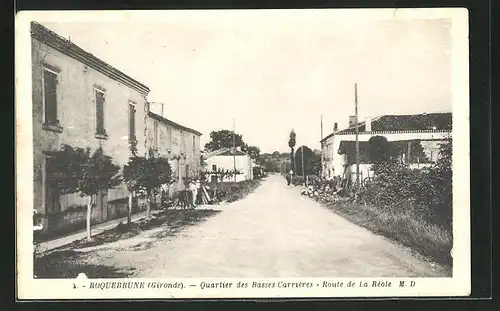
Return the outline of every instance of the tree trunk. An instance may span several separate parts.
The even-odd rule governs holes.
[[[147,191],[146,206],[146,218],[149,222],[150,219],[151,213],[151,191],[149,190]]]
[[[127,224],[130,226],[131,224],[132,208],[133,200],[133,191],[129,191],[128,206]]]
[[[90,241],[92,237],[91,236],[91,210],[93,198],[93,195],[89,195],[87,209],[86,225],[87,239],[88,240]]]

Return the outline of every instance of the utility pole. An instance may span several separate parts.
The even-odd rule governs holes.
[[[356,185],[358,189],[360,184],[359,175],[359,163],[360,165],[359,156],[359,141],[358,116],[358,106],[357,87],[357,83],[355,83],[355,123],[356,143],[356,153],[355,157],[356,161]]]
[[[237,181],[236,176],[236,153],[235,136],[235,118],[233,118],[233,136],[232,134],[233,142],[233,158],[234,176],[234,182],[236,182]]]
[[[301,146],[301,159],[302,171],[302,175],[304,179],[305,184],[307,185],[306,177],[304,169],[304,151],[303,147],[305,146]]]
[[[321,152],[321,175],[320,173],[321,178],[323,178],[324,170],[324,160],[323,143],[323,115],[321,114],[320,124],[321,128],[321,138],[320,142]]]

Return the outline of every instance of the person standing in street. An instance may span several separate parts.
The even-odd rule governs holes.
[[[198,184],[197,180],[192,180],[190,184],[191,199],[191,203],[190,201],[192,207],[196,207],[197,194],[198,190]]]
[[[290,186],[292,179],[293,172],[291,169],[290,171],[287,175],[286,177],[287,181],[287,185]]]

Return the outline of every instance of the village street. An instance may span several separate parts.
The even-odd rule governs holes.
[[[313,200],[300,195],[299,189],[287,186],[282,176],[271,175],[252,193],[242,200],[221,207],[222,212],[195,226],[189,227],[174,236],[160,237],[164,227],[154,229],[147,235],[102,245],[98,248],[80,249],[93,254],[89,258],[91,264],[109,265],[117,269],[134,269],[134,277],[162,278],[175,277],[345,277],[353,276],[406,277],[445,276],[445,272],[439,266],[412,255],[410,251],[347,221]]]

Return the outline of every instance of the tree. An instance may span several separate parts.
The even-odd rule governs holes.
[[[205,144],[205,150],[210,151],[214,151],[218,150],[222,148],[229,148],[233,147],[233,131],[225,130],[221,130],[217,131],[212,131],[210,134],[210,141]],[[244,142],[241,134],[235,134],[235,146],[240,147],[244,152],[248,146]]]
[[[139,189],[139,187],[136,179],[124,179],[126,185],[129,192],[128,204],[127,223],[130,227],[131,222],[132,212],[132,208],[134,195]],[[137,141],[135,140],[130,140],[130,147],[131,157],[137,157]]]
[[[205,167],[206,165],[206,160],[204,156],[202,154],[200,157],[200,167]]]
[[[370,161],[375,164],[387,162],[391,159],[391,147],[387,139],[383,136],[374,136],[369,139],[370,153]]]
[[[295,153],[295,158],[296,176],[304,176],[302,169],[302,157],[304,157],[304,170],[306,175],[312,174],[316,174],[320,168],[321,162],[320,156],[313,152],[309,147],[305,146],[300,146]]]
[[[307,169],[306,168],[306,173],[311,174],[318,176],[321,174],[321,164],[322,166],[321,159],[321,155],[316,152],[313,151],[313,152],[311,157],[307,159],[306,165]]]
[[[254,146],[248,146],[247,148],[247,152],[250,156],[252,159],[257,160],[259,159],[260,153],[260,149],[258,147]]]
[[[439,146],[439,153],[440,157],[437,162],[436,164],[439,170],[443,172],[448,176],[445,177],[449,177],[448,180],[451,180],[452,166],[452,158],[453,148],[452,139],[446,139],[445,142],[441,143]]]
[[[150,149],[148,152],[148,157],[133,155],[130,157],[128,162],[123,169],[123,176],[127,185],[130,185],[131,189],[143,191],[146,193],[147,207],[146,217],[149,221],[151,214],[151,197],[158,189],[161,185],[170,183],[172,178],[172,173],[170,165],[167,159],[158,155],[154,150]]]
[[[295,164],[294,157],[294,148],[296,144],[296,135],[293,129],[292,129],[289,135],[288,147],[289,146],[291,150],[290,156],[291,158],[292,168],[290,169],[295,172],[294,162]]]
[[[97,195],[103,191],[106,191],[119,185],[121,181],[119,174],[120,167],[114,164],[111,157],[104,154],[100,146],[92,155],[89,147],[85,149],[67,145],[63,145],[60,150],[55,153],[56,172],[54,178],[61,193],[78,193],[82,196],[88,196],[86,224],[87,232],[87,239],[91,241],[91,209]]]

